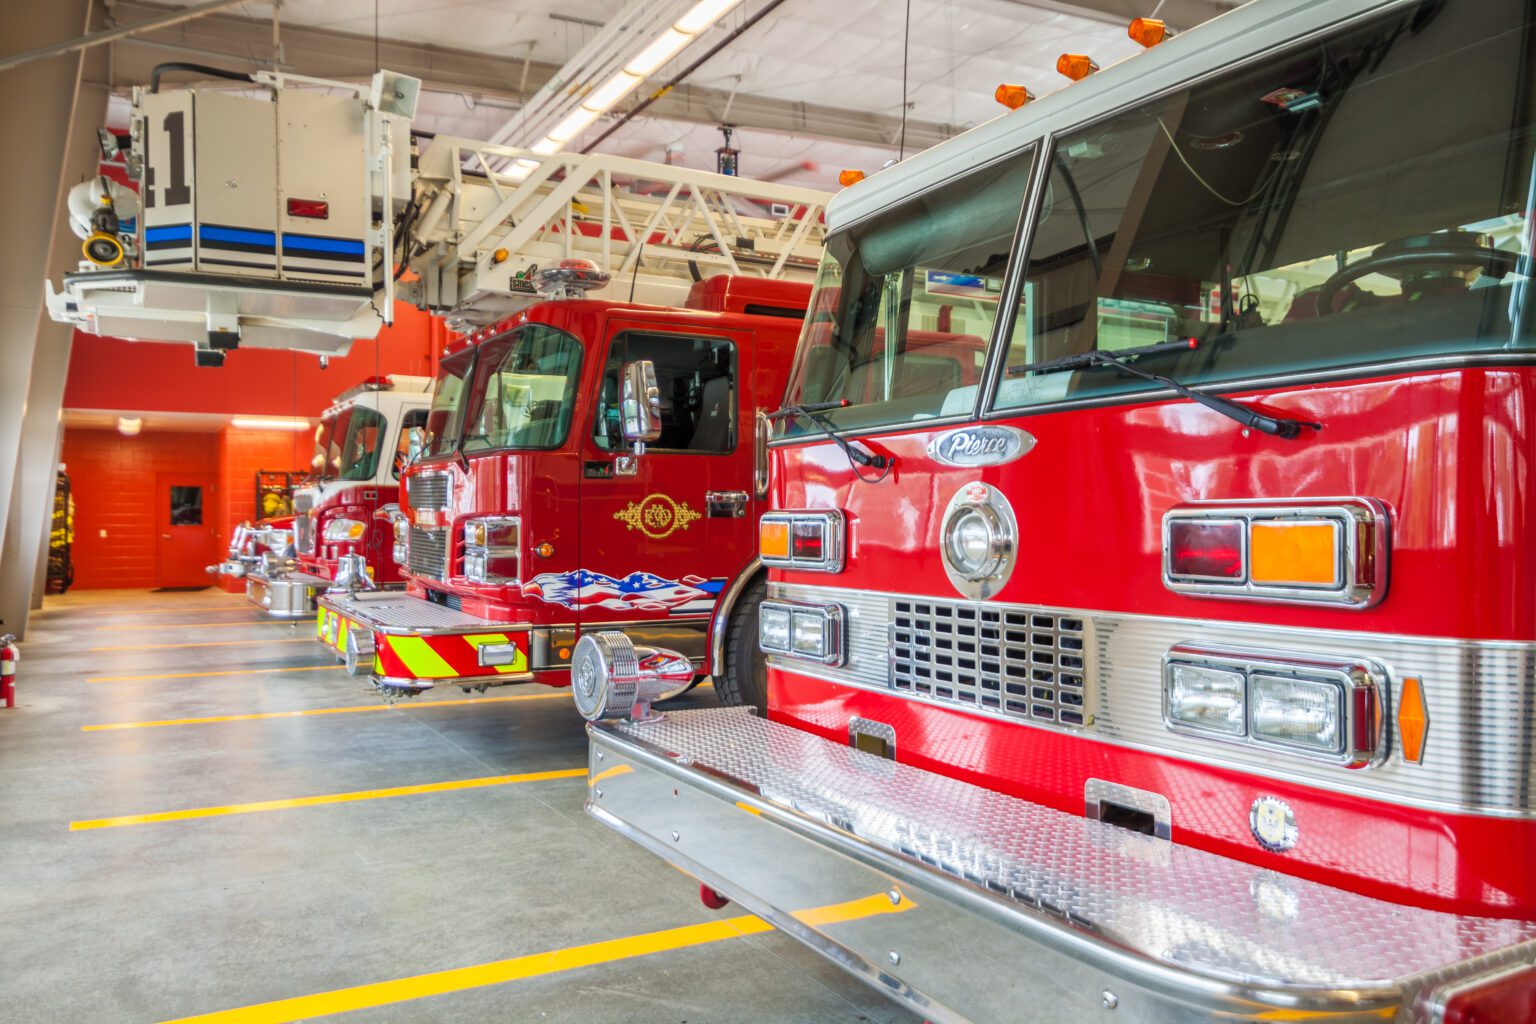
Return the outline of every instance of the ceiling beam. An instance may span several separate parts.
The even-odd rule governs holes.
[[[719,124],[729,102],[730,123],[738,127],[806,135],[880,146],[894,146],[901,129],[900,118],[818,104],[802,103],[748,95],[683,83],[650,106],[647,117],[688,123]],[[144,33],[113,47],[111,87],[123,89],[147,83],[153,65],[185,57],[189,49],[209,58],[226,54],[226,62],[233,70],[257,70],[276,66],[270,40],[271,22],[224,14],[211,14],[173,28]],[[428,89],[519,104],[550,80],[560,66],[548,62],[528,61],[518,58],[382,38],[378,43],[378,61],[384,67],[422,79]],[[345,81],[367,80],[375,70],[375,42],[373,37],[286,23],[282,27],[283,61],[280,69],[296,74]],[[964,128],[928,121],[908,121],[906,135],[908,150],[927,148],[960,133]],[[151,17],[177,8],[135,0],[118,0],[113,9],[118,17]],[[621,115],[630,104],[615,109]]]

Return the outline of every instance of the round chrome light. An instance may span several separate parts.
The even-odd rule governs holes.
[[[994,596],[1011,574],[1016,555],[1017,525],[1010,506],[999,490],[976,481],[963,487],[951,499],[942,520],[940,544],[942,560],[947,574],[958,591],[967,597],[978,599]]]

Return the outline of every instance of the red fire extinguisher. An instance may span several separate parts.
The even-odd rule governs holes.
[[[14,690],[16,666],[19,656],[19,650],[14,644],[14,635],[7,634],[0,637],[0,699],[7,708],[13,708],[15,704],[15,694]]]

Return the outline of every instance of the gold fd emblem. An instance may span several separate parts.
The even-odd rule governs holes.
[[[646,495],[639,503],[631,502],[623,509],[614,514],[614,518],[625,523],[628,529],[637,529],[651,539],[663,539],[680,529],[686,529],[692,521],[701,518],[701,514],[690,508],[686,502],[680,503],[669,496],[658,493]]]

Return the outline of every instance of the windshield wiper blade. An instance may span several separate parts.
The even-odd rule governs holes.
[[[1303,426],[1319,431],[1323,428],[1321,423],[1285,417],[1272,417],[1220,396],[1202,393],[1168,377],[1143,370],[1125,361],[1123,357],[1192,349],[1198,346],[1197,338],[1182,341],[1165,343],[1124,350],[1115,354],[1094,350],[1054,360],[1012,368],[1008,375],[1016,376],[1031,370],[1054,370],[1085,367],[1095,365],[1109,365],[1143,379],[1163,385],[1182,397],[1200,404],[1249,428],[1285,439],[1295,439]]]
[[[856,466],[865,466],[883,470],[891,466],[893,460],[889,457],[857,449],[837,433],[836,425],[821,413],[826,410],[846,407],[850,404],[846,399],[805,405],[794,404],[786,406],[767,415],[770,420],[803,417],[817,424]]]
[[[1106,361],[1099,357],[1105,354],[1097,350],[1011,367],[1007,371],[1008,377],[1018,377],[1030,372],[1052,372],[1062,370],[1081,369]],[[1192,350],[1198,348],[1198,341],[1195,337],[1172,342],[1167,342],[1120,350],[1115,354],[1118,359]]]

